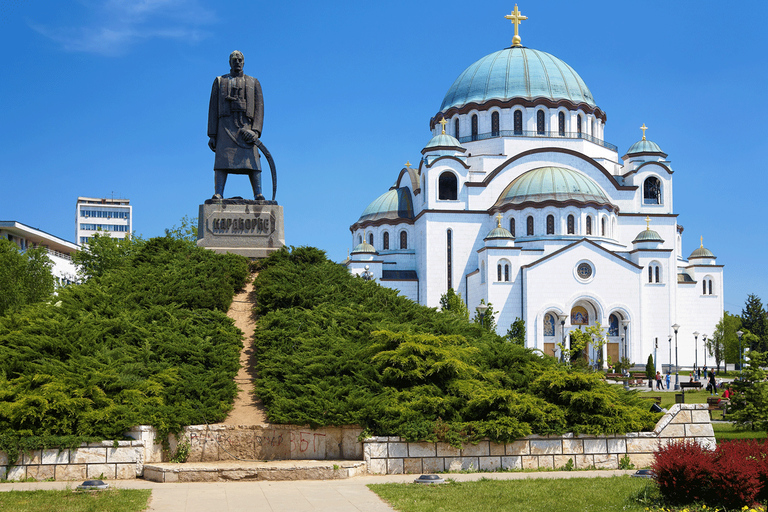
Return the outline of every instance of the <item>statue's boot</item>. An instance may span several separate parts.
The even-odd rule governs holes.
[[[215,170],[215,193],[212,199],[223,199],[224,190],[227,179],[227,173],[224,171]]]
[[[249,177],[253,191],[254,195],[254,199],[258,201],[266,200],[262,193],[261,178],[261,171],[254,171],[249,173]]]

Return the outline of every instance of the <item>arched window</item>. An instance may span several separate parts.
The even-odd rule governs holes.
[[[582,133],[582,119],[581,115],[577,115],[577,132],[580,137]]]
[[[502,266],[500,262],[497,266],[497,281],[501,282],[502,280]]]
[[[648,281],[649,283],[653,283],[653,267],[652,265],[648,267]]]
[[[523,133],[522,110],[516,110],[513,117],[514,119],[514,135],[522,135]]]
[[[500,133],[499,118],[499,113],[496,111],[494,111],[491,116],[491,128],[492,136],[494,137],[498,137]]]
[[[368,242],[370,245],[374,245],[374,236],[372,233],[370,235],[369,233],[368,240],[369,238]]]
[[[445,171],[439,176],[438,185],[438,199],[443,200],[457,200],[457,179],[455,174],[449,171]]]
[[[358,235],[358,244],[361,244],[363,240],[362,237],[362,235]]]
[[[558,115],[558,132],[560,136],[565,136],[565,116],[564,112],[560,111]]]
[[[655,268],[655,282],[658,283],[660,282],[660,268],[661,267],[657,266]]]
[[[609,317],[609,321],[608,336],[619,336],[619,328],[618,330],[619,321],[617,315],[611,314]]]
[[[587,216],[586,221],[586,233],[587,235],[591,235],[592,233],[592,218],[591,216]]]
[[[605,237],[606,235],[606,220],[604,216],[601,220],[601,236]]]
[[[477,115],[473,115],[471,119],[471,140],[474,141],[478,140],[478,119]]]
[[[660,265],[656,262],[652,262],[648,268],[648,283],[660,283]]]
[[[545,115],[543,110],[539,110],[537,113],[537,134],[540,135],[544,135],[545,133]]]
[[[447,282],[448,288],[452,288],[452,230],[448,228],[447,233],[446,246],[447,268]]]
[[[480,277],[481,283],[485,283],[486,282],[485,269],[485,265],[484,261],[481,261],[480,266]]]
[[[713,293],[712,289],[713,285],[713,283],[712,279],[709,279],[708,282],[709,295],[712,295]]]
[[[574,234],[575,232],[575,220],[573,215],[568,215],[567,220],[567,230],[568,234]]]
[[[509,230],[510,232],[513,237],[516,236],[515,231],[515,220],[514,218],[510,218],[509,221]]]
[[[707,277],[702,280],[702,294],[705,295],[712,295],[713,293],[713,287],[712,278],[708,277]]]
[[[553,234],[555,233],[554,220],[554,216],[550,214],[550,215],[547,216],[546,221],[546,234]]]
[[[657,178],[652,176],[647,178],[644,182],[643,191],[644,191],[643,202],[645,204],[661,204],[660,200],[661,198],[661,187],[660,180]]]
[[[509,282],[510,280],[510,268],[509,264],[505,264],[504,267],[504,280],[505,282]]]
[[[534,220],[532,216],[528,216],[527,219],[527,235],[530,236],[534,235]]]
[[[408,243],[407,238],[408,240],[407,232],[405,231],[401,231],[400,234],[400,249],[407,249],[408,247]]]
[[[454,121],[454,137],[457,139],[459,139],[460,132],[459,131],[460,126],[459,121],[459,117],[457,116]]]
[[[383,250],[389,250],[389,233],[385,231],[383,234]]]

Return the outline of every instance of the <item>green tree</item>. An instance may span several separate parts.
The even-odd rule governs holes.
[[[487,303],[487,308],[482,315],[477,309],[472,322],[479,324],[489,332],[495,332],[496,327],[495,314],[492,303]],[[484,299],[481,299],[480,304],[485,305]]]
[[[596,370],[598,365],[602,360],[602,348],[608,341],[604,329],[598,321],[595,324],[587,327],[585,331],[590,337],[590,343],[598,355],[596,362]]]
[[[764,368],[766,364],[766,354],[752,350],[749,355],[749,361],[743,370],[741,378],[734,381],[731,385],[735,392],[731,399],[730,414],[730,419],[737,425],[755,430],[768,431],[768,383],[766,379],[768,372]]]
[[[78,266],[78,274],[85,280],[103,275],[108,271],[124,267],[127,263],[127,258],[135,247],[138,240],[129,235],[125,239],[113,238],[106,233],[95,233],[83,249],[74,253],[71,260]]]
[[[508,340],[514,344],[521,346],[525,346],[525,337],[526,333],[525,326],[525,321],[518,317],[517,317],[508,330],[506,336],[507,340]]]
[[[188,241],[196,244],[198,237],[198,221],[197,217],[191,219],[187,214],[180,220],[181,226],[174,225],[171,229],[165,228],[165,235],[175,239]]]
[[[750,293],[745,303],[745,307],[742,311],[742,327],[747,330],[759,338],[758,345],[749,348],[763,352],[768,351],[768,321],[766,318],[766,312],[759,297]]]
[[[450,287],[447,292],[442,295],[440,301],[441,311],[455,315],[465,320],[469,320],[469,312],[467,307],[460,295],[459,295]]]
[[[656,371],[654,362],[652,354],[649,354],[646,366],[646,376],[649,380],[653,380],[655,376]]]
[[[713,335],[707,339],[705,348],[710,356],[715,357],[716,366],[719,372],[721,362],[726,362],[735,363],[738,359],[738,347],[739,343],[738,339],[737,332],[742,326],[742,318],[736,315],[732,315],[725,311],[723,316],[717,324]]]
[[[0,316],[26,305],[44,300],[50,297],[54,290],[54,279],[51,272],[52,264],[45,249],[41,247],[30,248],[23,252],[14,243],[4,239],[0,239]]]

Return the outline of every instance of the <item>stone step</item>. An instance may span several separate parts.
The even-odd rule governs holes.
[[[144,465],[143,479],[150,481],[163,483],[180,482],[202,482],[258,480],[319,480],[344,479],[367,473],[365,461],[335,460],[281,460],[279,461],[230,461],[171,463],[152,463]]]

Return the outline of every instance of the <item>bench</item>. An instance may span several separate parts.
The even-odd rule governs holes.
[[[639,378],[635,379],[629,379],[627,383],[631,386],[641,386],[645,385],[645,379],[642,379]]]
[[[622,374],[618,373],[607,373],[606,376],[607,379],[615,380],[619,380],[623,378],[624,377]]]
[[[717,396],[707,397],[708,412],[712,412],[714,410],[723,410],[723,419],[725,419],[727,409],[730,404],[730,400],[726,399],[722,399]]]
[[[699,381],[694,381],[692,382],[681,382],[680,385],[681,388],[697,388],[701,389],[703,384]]]

